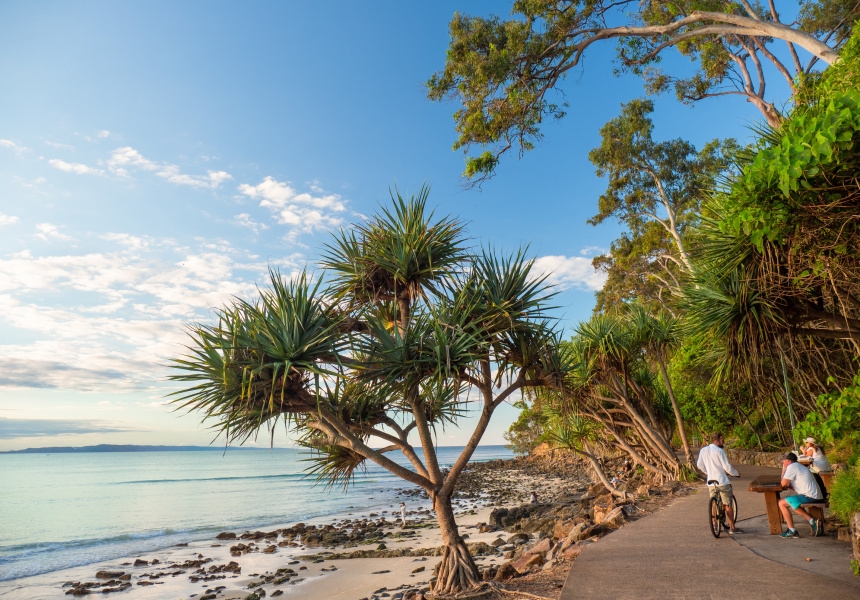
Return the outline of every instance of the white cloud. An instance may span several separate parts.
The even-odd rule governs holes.
[[[114,232],[102,238],[117,245],[115,251],[73,255],[34,256],[29,250],[0,258],[0,324],[35,333],[38,342],[0,345],[0,387],[38,387],[117,392],[150,389],[168,373],[165,364],[171,357],[181,355],[186,338],[185,321],[209,321],[212,317],[211,307],[221,307],[234,296],[250,298],[256,295],[256,282],[264,284],[267,265],[221,241],[207,242],[194,249],[182,247],[168,239],[143,238]],[[303,260],[300,256],[280,261],[286,275],[296,270]]]
[[[3,226],[15,224],[19,222],[19,217],[11,215],[7,215],[3,213],[0,213],[0,226]]]
[[[45,144],[53,148],[61,150],[74,150],[74,146],[70,144],[61,143],[52,141],[45,141]]]
[[[588,246],[584,248],[578,253],[582,256],[594,256],[607,253],[607,249],[597,246]]]
[[[48,161],[49,165],[56,169],[66,172],[78,174],[90,174],[101,175],[105,172],[100,169],[93,168],[81,163],[69,163],[60,159],[52,159]]]
[[[571,257],[550,255],[538,258],[535,262],[535,272],[548,275],[548,281],[563,290],[574,288],[597,291],[602,288],[606,278],[605,274],[595,271],[589,258],[578,256]]]
[[[159,168],[157,164],[145,158],[135,149],[127,146],[127,147],[118,148],[114,150],[108,162],[108,166],[111,171],[119,175],[124,176],[128,174],[126,167],[138,167],[144,170],[153,171]]]
[[[215,171],[209,170],[206,175],[190,175],[181,173],[179,165],[161,164],[144,157],[139,151],[127,146],[114,150],[108,162],[108,166],[111,172],[123,177],[128,176],[130,167],[136,167],[146,171],[155,171],[155,175],[175,184],[216,189],[225,181],[232,179],[231,175],[224,171]]]
[[[333,194],[324,195],[315,185],[313,189],[318,195],[299,193],[287,183],[278,181],[271,177],[267,177],[257,186],[242,184],[237,188],[241,193],[251,198],[260,200],[260,206],[270,210],[279,224],[288,225],[304,232],[334,228],[342,224],[343,219],[336,215],[346,210],[346,203],[339,195]]]
[[[5,147],[13,150],[17,154],[19,155],[30,150],[25,146],[21,146],[10,140],[6,139],[0,139],[0,147]]]
[[[55,225],[48,223],[39,223],[35,228],[37,232],[34,236],[45,241],[49,241],[52,239],[60,241],[69,241],[75,239],[71,237],[61,233]]]
[[[234,223],[239,226],[251,229],[255,235],[259,233],[260,230],[265,230],[269,228],[266,224],[257,222],[251,219],[249,214],[243,213],[234,216]]]
[[[111,134],[108,130],[100,130],[95,136],[99,139],[104,139],[108,138]]]

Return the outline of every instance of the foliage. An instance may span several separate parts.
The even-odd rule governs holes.
[[[860,453],[860,372],[855,377],[852,385],[819,396],[816,403],[816,410],[808,413],[804,421],[798,423],[795,435],[796,439],[803,439],[808,436],[812,436],[824,444],[833,444],[838,440],[849,439]]]
[[[850,25],[860,10],[856,4],[842,0],[811,0],[798,3],[802,19],[792,27],[781,23],[777,11],[729,0],[685,0],[670,2],[655,0],[515,0],[510,19],[453,15],[446,65],[427,82],[430,99],[456,98],[461,106],[454,115],[459,136],[454,149],[478,145],[486,149],[477,156],[467,159],[466,176],[479,179],[492,175],[500,156],[512,149],[521,153],[532,149],[541,136],[543,120],[564,117],[567,105],[549,98],[567,74],[578,65],[591,44],[608,39],[618,39],[619,71],[630,71],[645,78],[647,90],[657,93],[673,87],[681,101],[692,102],[708,97],[738,94],[755,104],[772,124],[777,124],[781,115],[765,97],[764,63],[770,63],[794,90],[795,76],[809,73],[818,59],[832,63]],[[689,78],[673,76],[660,69],[660,58],[669,47],[698,62],[698,72]],[[769,48],[777,38],[790,43],[793,66],[785,66]],[[802,67],[794,45],[801,46],[813,54],[813,59]]]
[[[860,511],[860,472],[857,467],[844,470],[837,474],[831,486],[829,499],[831,511],[840,518],[844,522],[848,522],[854,513]]]
[[[539,404],[530,404],[522,399],[512,405],[520,411],[517,419],[502,436],[508,442],[505,446],[518,455],[526,455],[541,442],[544,436],[547,419],[548,418]]]

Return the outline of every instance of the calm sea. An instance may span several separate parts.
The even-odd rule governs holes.
[[[236,451],[52,454],[0,454],[0,581],[24,577],[165,548],[175,544],[208,538],[223,530],[241,531],[335,515],[386,508],[396,499],[396,491],[412,486],[371,463],[345,494],[341,488],[327,489],[304,476],[306,454],[296,449]],[[513,456],[504,446],[481,446],[475,451],[473,462]],[[450,466],[463,448],[445,447],[439,449],[440,464]],[[402,456],[390,456],[399,462],[408,464]]]

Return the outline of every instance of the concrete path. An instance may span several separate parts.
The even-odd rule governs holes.
[[[652,515],[626,525],[586,548],[573,564],[559,600],[644,599],[766,599],[807,598],[860,599],[860,578],[850,574],[850,556],[838,559],[843,564],[814,573],[815,561],[832,562],[844,547],[850,555],[850,545],[837,542],[834,538],[810,538],[807,526],[799,525],[800,541],[765,535],[757,529],[767,525],[761,517],[765,512],[763,496],[746,491],[751,479],[761,474],[778,475],[777,469],[739,465],[738,469],[742,477],[731,481],[738,500],[741,528],[751,528],[746,547],[725,533],[718,540],[709,532],[707,512],[708,495],[704,486],[698,493],[684,498]],[[783,563],[799,565],[802,561],[809,570],[803,570]],[[807,564],[805,557],[814,559]]]

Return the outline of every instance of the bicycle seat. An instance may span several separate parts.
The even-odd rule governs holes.
[[[707,485],[718,485],[718,481],[716,480],[708,480],[707,483]]]

